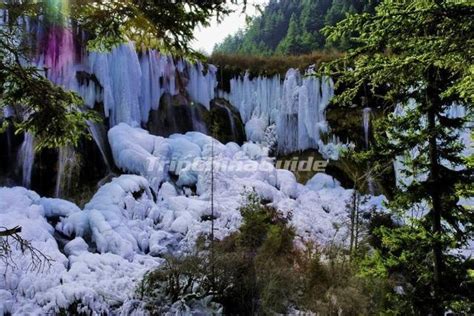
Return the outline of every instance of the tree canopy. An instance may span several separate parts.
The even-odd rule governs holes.
[[[374,15],[366,13],[350,16],[335,26],[326,28],[325,32],[330,40],[340,40],[349,36],[357,45],[344,56],[326,65],[326,71],[336,79],[336,87],[344,87],[333,100],[334,104],[344,105],[363,104],[358,98],[363,91],[370,91],[379,100],[373,106],[382,106],[392,113],[397,103],[397,114],[386,116],[376,124],[374,134],[376,141],[370,151],[359,155],[361,159],[371,162],[376,170],[383,170],[381,162],[392,161],[405,157],[402,175],[409,180],[399,184],[393,200],[388,205],[406,224],[396,229],[382,229],[378,232],[383,242],[376,261],[390,277],[397,276],[403,291],[392,297],[397,310],[407,313],[443,315],[448,309],[461,312],[473,311],[468,298],[472,297],[473,281],[468,272],[470,263],[460,256],[456,256],[452,250],[464,247],[472,237],[474,220],[472,210],[459,201],[462,196],[472,196],[473,171],[465,162],[460,134],[472,117],[474,66],[474,4],[470,1],[437,0],[385,1],[377,7]],[[461,117],[449,115],[452,105],[463,106],[467,114]],[[379,95],[381,88],[385,93]]]
[[[247,28],[227,37],[223,42],[215,46],[214,53],[223,53],[259,55],[271,55],[275,54],[288,55],[300,54],[328,48],[347,49],[353,44],[347,39],[336,42],[327,41],[321,30],[328,25],[334,25],[343,19],[347,14],[365,12],[373,13],[374,8],[381,1],[377,0],[287,0],[279,1],[271,0],[265,8],[260,16],[253,19]]]

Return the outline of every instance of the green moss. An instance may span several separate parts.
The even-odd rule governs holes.
[[[241,144],[246,140],[244,125],[239,113],[227,100],[220,98],[216,98],[211,101],[210,111],[206,111],[203,116],[207,126],[212,128],[212,135],[222,143],[235,142]]]

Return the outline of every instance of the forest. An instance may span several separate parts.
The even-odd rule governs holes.
[[[373,13],[375,8],[380,1],[376,0],[363,1],[359,0],[323,0],[319,1],[303,0],[286,1],[270,0],[267,6],[263,7],[262,14],[250,21],[247,27],[234,34],[227,37],[223,42],[216,45],[213,53],[220,53],[264,56],[279,55],[296,55],[307,54],[317,50],[344,50],[354,46],[349,37],[333,42],[327,40],[322,31],[325,26],[333,26],[345,18],[347,14],[364,13]]]

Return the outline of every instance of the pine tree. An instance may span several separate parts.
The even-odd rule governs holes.
[[[277,48],[277,52],[288,55],[294,55],[299,53],[302,51],[300,43],[300,32],[298,22],[295,14],[293,14],[290,21],[287,34],[283,41],[279,45]]]
[[[237,35],[227,37],[222,43],[216,45],[214,52],[218,53],[268,55],[277,54],[285,54],[286,45],[290,38],[298,49],[291,54],[309,53],[315,50],[327,48],[346,48],[352,45],[348,38],[340,45],[336,46],[332,43],[327,43],[320,30],[326,25],[333,25],[343,19],[347,13],[364,12],[372,12],[380,0],[287,0],[283,1],[277,0],[271,0],[265,8],[262,15],[253,19],[244,32],[243,36]],[[290,26],[290,20],[294,16],[298,25],[297,37],[287,37]],[[233,45],[236,41],[239,45]]]
[[[397,228],[379,230],[383,243],[378,256],[387,273],[396,278],[403,290],[393,296],[394,307],[406,313],[442,315],[449,309],[455,311],[472,312],[469,298],[473,292],[473,281],[468,272],[469,261],[454,254],[453,250],[463,247],[472,236],[473,212],[459,203],[460,195],[472,196],[473,169],[467,168],[461,154],[462,147],[459,134],[472,112],[474,84],[474,38],[474,4],[469,1],[432,0],[386,1],[376,8],[375,16],[367,13],[349,17],[334,27],[325,30],[333,42],[353,35],[359,46],[340,59],[327,65],[328,72],[337,77],[336,86],[345,88],[333,101],[339,104],[353,104],[362,90],[368,88],[375,94],[382,89],[386,93],[378,100],[389,112],[397,103],[403,108],[402,115],[389,115],[376,124],[376,141],[371,150],[359,157],[370,160],[381,169],[380,162],[412,152],[410,161],[405,163],[405,175],[414,179],[399,187],[389,205],[392,212],[399,214],[405,225]],[[469,114],[462,118],[446,115],[453,104],[463,105]],[[416,209],[423,210],[418,216],[411,216]]]
[[[331,0],[318,1],[304,0],[303,3],[303,7],[301,15],[301,20],[302,28],[305,33],[302,39],[305,46],[305,51],[310,51],[314,50],[318,48],[324,47],[325,41],[324,37],[320,31],[324,26],[324,18],[331,4]]]

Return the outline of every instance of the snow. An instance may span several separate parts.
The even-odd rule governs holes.
[[[121,256],[131,260],[136,253],[143,253],[147,251],[149,235],[154,226],[154,222],[159,218],[158,210],[153,201],[148,182],[142,177],[131,175],[123,175],[102,186],[86,206],[83,212],[73,214],[62,221],[56,228],[63,233],[69,236],[78,236],[90,239],[101,253],[110,252]]]
[[[292,197],[297,197],[297,191],[298,189],[296,180],[295,175],[291,172],[287,170],[277,170],[277,186],[281,192],[287,196]]]
[[[198,237],[211,231],[211,169],[214,169],[214,236],[221,239],[238,230],[242,221],[239,209],[249,191],[254,191],[266,203],[275,207],[285,214],[292,213],[291,224],[296,228],[298,244],[302,246],[309,241],[323,244],[335,242],[345,243],[347,239],[347,202],[353,191],[342,188],[336,180],[324,174],[317,174],[306,185],[298,184],[291,171],[276,169],[268,154],[268,148],[262,144],[248,142],[241,146],[235,143],[223,144],[212,138],[198,132],[171,135],[167,138],[151,135],[146,130],[120,123],[109,130],[108,136],[115,164],[125,173],[102,185],[82,211],[73,203],[59,199],[44,198],[24,188],[0,188],[0,222],[7,227],[22,225],[22,235],[32,241],[33,245],[55,260],[45,273],[38,274],[27,269],[28,262],[17,249],[14,254],[20,268],[0,277],[0,311],[18,314],[37,314],[56,313],[78,301],[80,311],[98,313],[143,313],[142,306],[135,296],[135,290],[144,273],[159,266],[162,261],[161,256],[172,253],[179,254],[192,250]],[[380,207],[382,200],[373,199],[367,205]]]
[[[242,222],[239,210],[248,192],[254,192],[266,203],[289,215],[295,228],[299,247],[310,241],[322,245],[335,243],[348,244],[348,211],[347,205],[355,192],[343,188],[338,181],[326,174],[318,173],[304,185],[297,183],[295,175],[287,170],[276,169],[268,150],[276,143],[279,154],[317,147],[325,159],[337,159],[344,146],[335,136],[324,142],[322,136],[330,133],[324,112],[335,90],[329,77],[316,78],[311,66],[304,76],[296,69],[289,69],[283,81],[279,76],[250,78],[249,74],[230,80],[231,92],[224,95],[238,110],[243,120],[248,141],[241,146],[233,142],[224,144],[199,132],[172,135],[167,138],[152,135],[139,127],[148,122],[150,111],[158,109],[162,94],[188,93],[192,101],[209,108],[217,87],[216,68],[171,57],[152,50],[137,51],[133,43],[119,45],[109,52],[89,52],[79,60],[75,59],[74,34],[66,28],[51,28],[50,33],[38,26],[38,34],[43,35],[48,46],[41,48],[34,65],[51,69],[46,76],[54,82],[79,93],[91,109],[100,101],[112,127],[107,135],[115,165],[124,173],[101,186],[82,210],[72,202],[44,197],[22,187],[0,188],[0,224],[8,228],[22,226],[21,236],[53,261],[43,271],[31,270],[31,258],[18,247],[12,247],[13,266],[0,261],[0,268],[7,272],[0,275],[0,314],[56,314],[78,302],[78,312],[97,314],[145,314],[135,292],[144,274],[162,263],[164,255],[185,253],[193,248],[198,237],[211,231],[210,215],[214,216],[214,236],[221,239],[238,230]],[[29,187],[34,159],[34,138],[27,133],[18,156],[23,173],[23,184]],[[379,196],[363,199],[362,212],[375,208],[381,209],[386,198]],[[88,124],[104,156],[105,139],[101,139],[94,125]],[[446,113],[452,117],[465,116],[465,109],[454,105]],[[91,76],[79,82],[76,71],[83,71]],[[465,143],[472,141],[466,132]],[[473,251],[472,243],[466,251]]]
[[[82,253],[87,252],[89,247],[82,237],[76,237],[65,245],[64,250],[65,254],[69,256],[72,255],[76,255],[76,256]]]
[[[48,221],[48,217],[61,216],[69,217],[82,213],[75,205],[65,200],[41,198],[35,193],[19,187],[13,188],[0,188],[0,221],[3,226],[10,228],[20,224],[22,228],[21,236],[25,239],[31,241],[32,245],[53,260],[50,267],[46,267],[40,271],[32,271],[29,266],[31,262],[28,253],[24,254],[16,247],[12,248],[14,261],[16,265],[8,267],[8,273],[0,275],[0,313],[39,315],[58,313],[60,308],[66,308],[75,302],[79,302],[84,309],[91,310],[97,313],[113,311],[112,306],[125,302],[133,298],[136,284],[145,272],[159,264],[159,259],[137,255],[133,261],[126,260],[119,256],[109,253],[102,254],[89,252],[90,245],[86,243],[84,239],[77,237],[66,244],[62,253],[53,235],[55,230]],[[7,268],[2,260],[0,266],[3,270]]]
[[[193,241],[199,234],[208,232],[210,223],[202,220],[204,214],[209,214],[211,183],[210,171],[214,163],[214,187],[216,217],[216,236],[224,236],[238,228],[241,220],[238,208],[242,201],[242,194],[252,189],[263,199],[288,211],[292,209],[299,216],[294,216],[294,225],[298,228],[303,221],[305,227],[309,225],[314,228],[303,230],[311,233],[304,233],[305,238],[311,238],[320,242],[327,242],[335,233],[333,226],[341,225],[342,218],[347,217],[346,199],[352,195],[352,191],[343,189],[338,181],[325,174],[316,174],[305,186],[298,184],[294,176],[290,171],[276,169],[268,155],[268,148],[260,144],[248,142],[241,146],[234,143],[224,145],[206,135],[196,132],[173,135],[167,139],[149,134],[143,130],[120,124],[109,131],[109,138],[116,163],[126,172],[136,173],[143,176],[151,183],[157,173],[163,182],[160,189],[153,188],[157,192],[159,209],[165,209],[159,227],[168,232],[178,233],[184,238],[178,242],[185,248],[192,247]],[[162,169],[151,168],[152,172],[144,172],[136,167],[137,161],[144,158],[160,160]],[[124,143],[127,138],[134,146],[143,147],[135,149],[147,154],[130,155],[128,159],[123,159],[123,152],[129,151],[132,145],[116,146],[114,144]],[[178,165],[183,160],[188,163],[182,168],[175,171],[167,168],[173,160]],[[150,144],[166,149],[166,151],[152,149]],[[172,174],[179,175],[177,180],[173,186]],[[189,187],[195,187],[196,196],[190,193]],[[210,160],[214,152],[214,162]],[[135,135],[141,136],[134,141]]]
[[[44,212],[44,216],[48,218],[57,216],[64,217],[76,212],[80,211],[79,207],[73,203],[65,200],[54,198],[41,198],[40,203],[43,208]]]
[[[262,119],[258,118],[251,118],[245,125],[245,131],[247,136],[247,140],[255,142],[263,142],[265,137],[265,131],[267,127],[267,123]]]
[[[317,173],[306,183],[306,187],[314,191],[318,191],[324,189],[333,189],[339,187],[340,185],[339,181],[328,175],[323,173]]]

